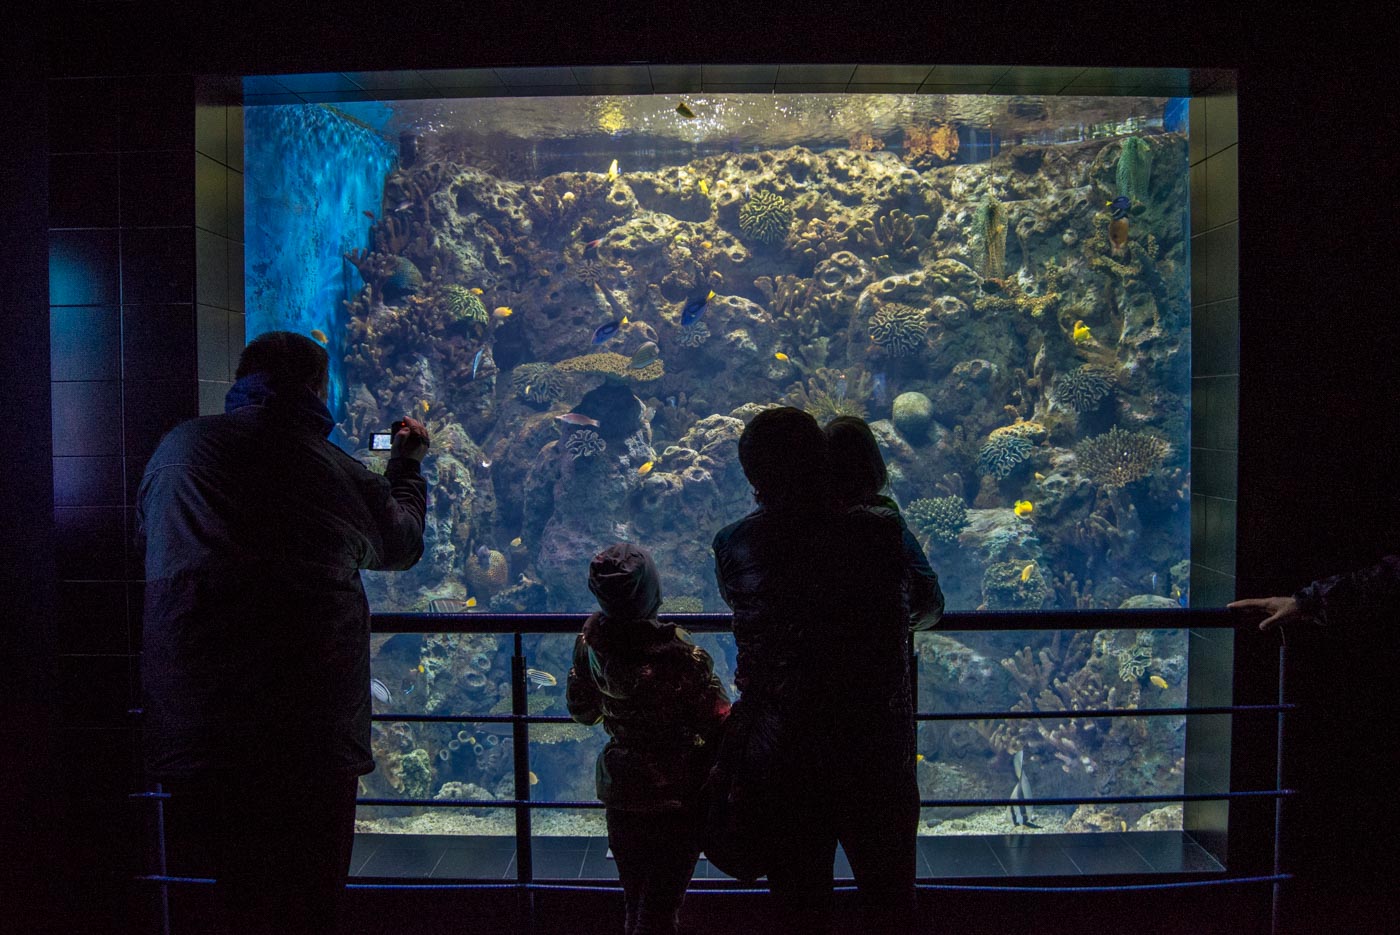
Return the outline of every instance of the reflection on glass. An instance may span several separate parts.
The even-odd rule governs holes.
[[[369,438],[405,413],[424,419],[433,433],[426,556],[411,572],[365,576],[373,607],[384,612],[440,607],[516,612],[588,610],[585,563],[601,546],[625,538],[654,552],[674,610],[721,610],[708,545],[715,530],[752,508],[735,441],[758,408],[788,402],[821,419],[852,413],[871,420],[890,466],[891,489],[943,577],[950,609],[1180,607],[1189,595],[1189,376],[1188,134],[1178,101],[1138,97],[793,94],[695,96],[688,121],[670,96],[475,99],[246,107],[248,334],[283,328],[328,336],[337,444],[382,470]]]

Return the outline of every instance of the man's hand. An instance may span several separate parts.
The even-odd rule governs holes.
[[[1280,597],[1245,599],[1232,602],[1227,605],[1227,609],[1257,613],[1263,613],[1267,616],[1258,625],[1260,630],[1267,631],[1280,624],[1291,623],[1305,619],[1297,602],[1293,597]]]
[[[403,425],[394,435],[391,446],[391,456],[410,458],[421,463],[430,448],[430,436],[424,424],[406,415],[403,420]]]

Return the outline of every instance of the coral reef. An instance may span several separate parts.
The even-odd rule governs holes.
[[[889,303],[876,312],[870,322],[870,339],[893,357],[900,357],[914,355],[924,348],[927,325],[925,313],[918,309],[899,303]]]
[[[761,243],[772,243],[780,241],[786,237],[794,214],[785,199],[773,192],[760,190],[753,193],[749,201],[740,209],[738,219],[739,227],[746,236]]]
[[[640,368],[631,368],[631,360],[629,356],[612,352],[597,352],[563,360],[555,365],[557,371],[566,373],[595,374],[641,382],[650,382],[660,379],[664,374],[664,367],[660,358]]]
[[[1094,410],[1112,391],[1111,374],[1105,369],[1091,365],[1083,365],[1055,379],[1054,398],[1056,402],[1066,405],[1078,412],[1088,412]]]
[[[950,124],[937,124],[926,126],[909,126],[904,128],[903,143],[903,159],[911,165],[920,166],[948,162],[959,152],[960,140],[956,127]]]
[[[590,429],[580,429],[570,433],[564,444],[565,449],[569,452],[575,460],[581,457],[591,457],[606,450],[606,441],[595,432]]]
[[[898,395],[893,402],[891,420],[900,433],[906,438],[916,442],[926,437],[929,426],[933,418],[932,402],[925,394],[911,391]]]
[[[527,402],[548,405],[562,398],[566,387],[566,381],[554,365],[541,362],[520,364],[512,371],[511,384],[514,391],[519,397]]]
[[[1106,433],[1083,440],[1075,446],[1075,454],[1082,472],[1094,482],[1105,488],[1121,487],[1145,478],[1158,467],[1170,451],[1170,446],[1162,439],[1144,432],[1127,432],[1115,426]]]
[[[452,321],[466,321],[484,325],[488,320],[488,313],[481,299],[465,287],[454,284],[448,284],[441,287],[439,294],[443,310]]]
[[[1013,433],[1006,432],[998,434],[992,434],[977,456],[977,473],[1001,479],[1007,476],[1023,461],[1029,456],[1034,446],[1028,438]]]
[[[982,580],[983,599],[988,608],[994,610],[1029,610],[1041,608],[1051,592],[1040,572],[1038,564],[1011,561],[995,563],[987,567]]]
[[[870,393],[870,378],[864,373],[859,374],[853,384],[845,373],[823,368],[817,370],[806,382],[804,387],[800,382],[784,398],[785,403],[808,412],[822,425],[839,416],[865,417],[866,409],[861,401]]]
[[[676,343],[685,348],[697,348],[704,344],[710,336],[709,327],[701,320],[690,326],[679,329],[676,334]]]
[[[923,498],[912,501],[905,510],[905,517],[908,524],[933,543],[949,543],[956,542],[960,533],[968,524],[966,503],[958,496],[935,498]]]

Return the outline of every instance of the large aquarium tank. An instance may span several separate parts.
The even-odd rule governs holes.
[[[248,336],[279,328],[311,334],[331,351],[336,443],[374,469],[384,467],[369,438],[406,414],[425,421],[432,435],[426,555],[411,572],[365,575],[376,612],[589,612],[586,565],[599,548],[621,539],[647,546],[663,571],[664,614],[725,610],[713,580],[712,534],[754,507],[736,452],[746,422],[769,405],[797,405],[823,422],[841,414],[867,418],[887,459],[891,493],[940,575],[950,611],[1178,608],[1189,603],[1190,328],[1187,101],[1156,97],[827,94],[657,95],[267,105],[245,108]],[[920,775],[925,799],[1173,794],[1182,791],[1185,717],[1090,718],[1083,711],[1185,704],[1186,642],[1184,630],[1103,630],[920,634],[920,711],[1065,711],[1059,718],[920,722]],[[377,770],[361,786],[366,797],[482,802],[481,808],[361,807],[360,830],[512,835],[515,815],[492,799],[590,800],[602,730],[560,722],[531,725],[530,790],[516,790],[511,724],[470,719],[510,713],[511,636],[503,634],[378,634],[373,642],[378,714],[462,714],[462,722],[376,721]],[[925,809],[926,834],[1181,828],[1179,803],[1102,807]],[[527,636],[530,714],[561,715],[572,636]],[[603,834],[600,810],[547,809],[533,819],[542,834]],[[732,639],[701,634],[727,683],[734,667]]]

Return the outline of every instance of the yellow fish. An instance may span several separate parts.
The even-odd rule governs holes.
[[[677,114],[683,118],[688,120],[696,118],[696,115],[690,107],[682,100],[675,109]]]
[[[504,306],[494,308],[493,315],[498,319],[505,319],[509,317],[514,313],[512,308]]]
[[[1084,324],[1082,320],[1076,320],[1073,327],[1072,336],[1074,342],[1082,344],[1092,340],[1092,335],[1089,327]]]
[[[630,323],[628,318],[625,314],[621,320],[620,325],[626,325]]]
[[[328,344],[328,337],[321,329],[312,329],[310,333],[311,337],[323,345]]]
[[[1166,689],[1170,686],[1165,679],[1158,675],[1154,674],[1149,677],[1149,681],[1155,686],[1160,689]]]
[[[529,785],[535,785],[539,783],[539,778],[534,771],[530,771],[528,775],[529,777]]]
[[[1019,517],[1023,517],[1032,513],[1034,508],[1032,502],[1025,500],[1019,500],[1015,502],[1013,509],[1015,514]]]
[[[484,294],[483,290],[478,287],[472,287],[469,291],[473,294],[479,296]]]
[[[1037,471],[1033,476],[1037,482],[1042,482],[1045,480],[1045,476]]]
[[[644,476],[650,472],[654,465],[654,461],[647,461],[639,467],[637,472],[639,476]]]
[[[469,597],[466,602],[466,605],[468,608],[477,606],[477,599],[474,597]]]
[[[510,545],[513,547],[519,547],[522,545],[522,541],[521,537],[517,537],[510,541]]]
[[[614,158],[611,162],[607,172],[607,179],[610,181],[617,180],[619,172],[618,160]]]
[[[425,400],[420,400],[420,404],[422,409],[425,413],[429,411],[430,407],[430,403]]]
[[[1020,574],[1020,580],[1023,582],[1028,582],[1035,567],[1035,563],[1028,563],[1022,570]]]
[[[711,241],[706,240],[701,242],[701,247],[705,249],[709,249],[713,247],[713,245]]]
[[[1126,832],[1128,830],[1126,821],[1120,819],[1120,831]]]
[[[702,194],[703,195],[709,195],[709,185],[707,180],[702,178],[697,183],[697,187]]]
[[[777,360],[785,362],[789,360],[789,356],[782,352],[778,352],[774,355]]]
[[[421,674],[425,672],[425,667],[421,663],[417,666],[416,671]]]
[[[916,754],[916,762],[922,762],[925,760],[925,756],[922,754]]]

